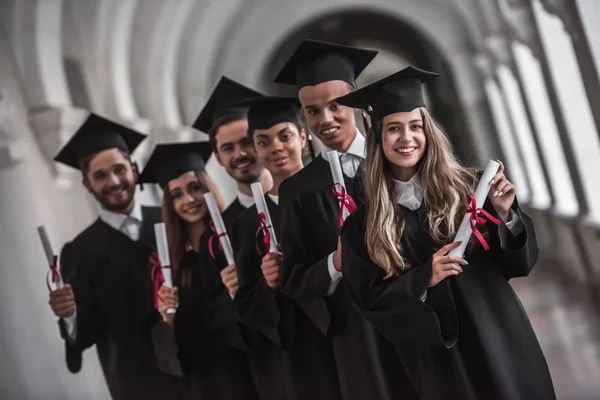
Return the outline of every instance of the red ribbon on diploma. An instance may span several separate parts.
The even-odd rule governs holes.
[[[49,270],[47,274],[47,278],[46,281],[49,291],[53,291],[51,289],[50,282],[54,283],[55,285],[60,280],[60,276],[58,272],[57,266],[58,258],[55,254],[53,257],[52,263],[49,266]]]
[[[260,224],[257,230],[256,235],[256,250],[258,255],[262,255],[258,245],[258,237],[259,233],[263,232],[263,241],[266,248],[266,253],[270,252],[270,241],[271,241],[269,229],[271,226],[267,226],[266,213],[258,213]]]
[[[352,198],[346,191],[345,187],[338,183],[335,183],[332,189],[334,194],[337,198],[339,203],[340,208],[339,217],[339,226],[343,226],[344,220],[343,214],[344,208],[348,211],[348,214],[352,214],[356,210],[357,206]]]
[[[155,307],[158,309],[158,292],[161,286],[164,284],[165,280],[162,271],[162,267],[157,252],[151,252],[149,256],[149,260],[152,265],[151,275],[154,286],[154,295],[153,299]]]
[[[487,220],[497,225],[501,222],[489,213],[482,208],[478,208],[474,196],[471,195],[469,203],[467,205],[467,212],[471,213],[470,216],[470,222],[473,232],[485,250],[489,250],[490,247],[481,233],[478,229],[476,225],[478,224],[482,226],[486,224]],[[480,212],[484,216],[478,215]]]
[[[220,234],[217,231],[215,226],[213,222],[211,220],[210,225],[210,226],[212,233],[212,234],[209,239],[209,253],[212,259],[216,261],[216,256],[214,253],[213,247],[213,243],[214,239],[221,239],[219,238],[224,237],[228,235],[224,232]],[[221,240],[217,240],[217,245],[219,249],[223,249],[222,248],[220,241]]]

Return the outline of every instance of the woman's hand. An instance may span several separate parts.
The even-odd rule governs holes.
[[[497,160],[500,165],[499,169],[492,181],[492,185],[488,195],[489,199],[497,214],[505,223],[509,222],[510,214],[510,209],[516,197],[516,188],[511,182],[507,180],[504,174],[504,164],[499,160]]]
[[[449,252],[460,245],[460,241],[446,245],[433,255],[432,260],[432,276],[429,284],[429,288],[435,286],[449,276],[456,275],[462,272],[461,265],[468,265],[467,261],[460,257],[448,255]]]
[[[237,274],[236,267],[234,264],[228,266],[221,271],[221,278],[223,283],[227,288],[231,296],[234,297],[239,287]]]
[[[157,302],[158,306],[158,310],[162,317],[163,321],[172,326],[173,324],[175,313],[171,314],[167,313],[167,310],[172,309],[176,309],[178,306],[178,288],[170,288],[165,286],[161,286],[158,291],[158,298]]]
[[[281,261],[281,253],[268,253],[263,257],[261,265],[261,269],[267,283],[270,288],[274,290],[279,290],[279,276]]]

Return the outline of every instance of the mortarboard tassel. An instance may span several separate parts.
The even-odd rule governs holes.
[[[362,111],[363,125],[364,123],[365,132],[368,133],[369,129],[370,131],[371,126],[368,120],[367,115],[365,111]]]
[[[311,156],[311,160],[315,160],[316,156],[315,151],[313,145],[312,136],[310,133],[308,136],[308,140],[307,144],[309,148],[309,151]]]

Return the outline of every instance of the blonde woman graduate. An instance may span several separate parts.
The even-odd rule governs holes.
[[[366,205],[361,205],[346,222],[342,236],[342,268],[350,296],[376,329],[392,341],[399,357],[404,363],[421,399],[553,400],[555,395],[547,364],[535,334],[520,301],[509,283],[510,279],[529,275],[537,260],[538,250],[534,226],[530,217],[520,208],[516,198],[516,187],[506,178],[502,162],[484,204],[478,204],[489,216],[487,224],[477,227],[481,234],[481,241],[473,235],[464,258],[447,254],[459,244],[452,243],[472,196],[480,175],[462,166],[453,153],[449,140],[438,127],[425,107],[421,84],[438,74],[409,67],[397,73],[336,100],[341,104],[366,110],[374,123],[367,139],[367,153],[364,178]]]

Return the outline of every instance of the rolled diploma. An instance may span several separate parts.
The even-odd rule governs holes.
[[[348,193],[346,189],[342,170],[338,154],[338,152],[334,150],[327,153],[326,155],[328,159],[333,179],[335,184],[339,184],[343,188],[345,193]],[[344,220],[349,216],[349,212],[347,207],[342,207],[343,216],[342,216]]]
[[[204,196],[210,215],[218,235],[220,244],[224,252],[228,265],[232,265],[236,262],[234,260],[232,246],[229,238],[219,209],[213,194],[210,192],[206,192]]]
[[[168,244],[166,232],[166,225],[163,223],[155,223],[154,227],[157,249],[159,260],[161,267],[162,273],[164,278],[164,282],[163,286],[165,286],[169,288],[173,288],[172,273]],[[167,310],[167,314],[172,314],[176,313],[176,309],[171,308]]]
[[[272,222],[263,192],[261,184],[258,182],[251,184],[251,187],[258,214],[263,213],[266,218],[265,224],[268,228],[269,233],[270,237],[270,247],[269,252],[274,253],[279,252],[278,245]]]
[[[52,265],[54,261],[54,257],[55,253],[54,253],[48,236],[44,226],[37,226],[37,230],[44,250],[48,263],[48,267]],[[57,271],[59,274],[59,278],[56,284],[57,289],[63,289],[64,285],[62,278],[59,271]]]
[[[480,179],[474,194],[474,197],[476,201],[476,207],[480,209],[483,205],[489,192],[491,185],[491,181],[498,171],[500,165],[495,161],[489,160],[488,164],[483,173]],[[470,221],[470,217],[471,213],[467,212],[463,219],[455,237],[454,242],[461,241],[462,243],[456,248],[450,251],[449,255],[461,257],[464,255],[470,237],[472,233],[472,227]]]

